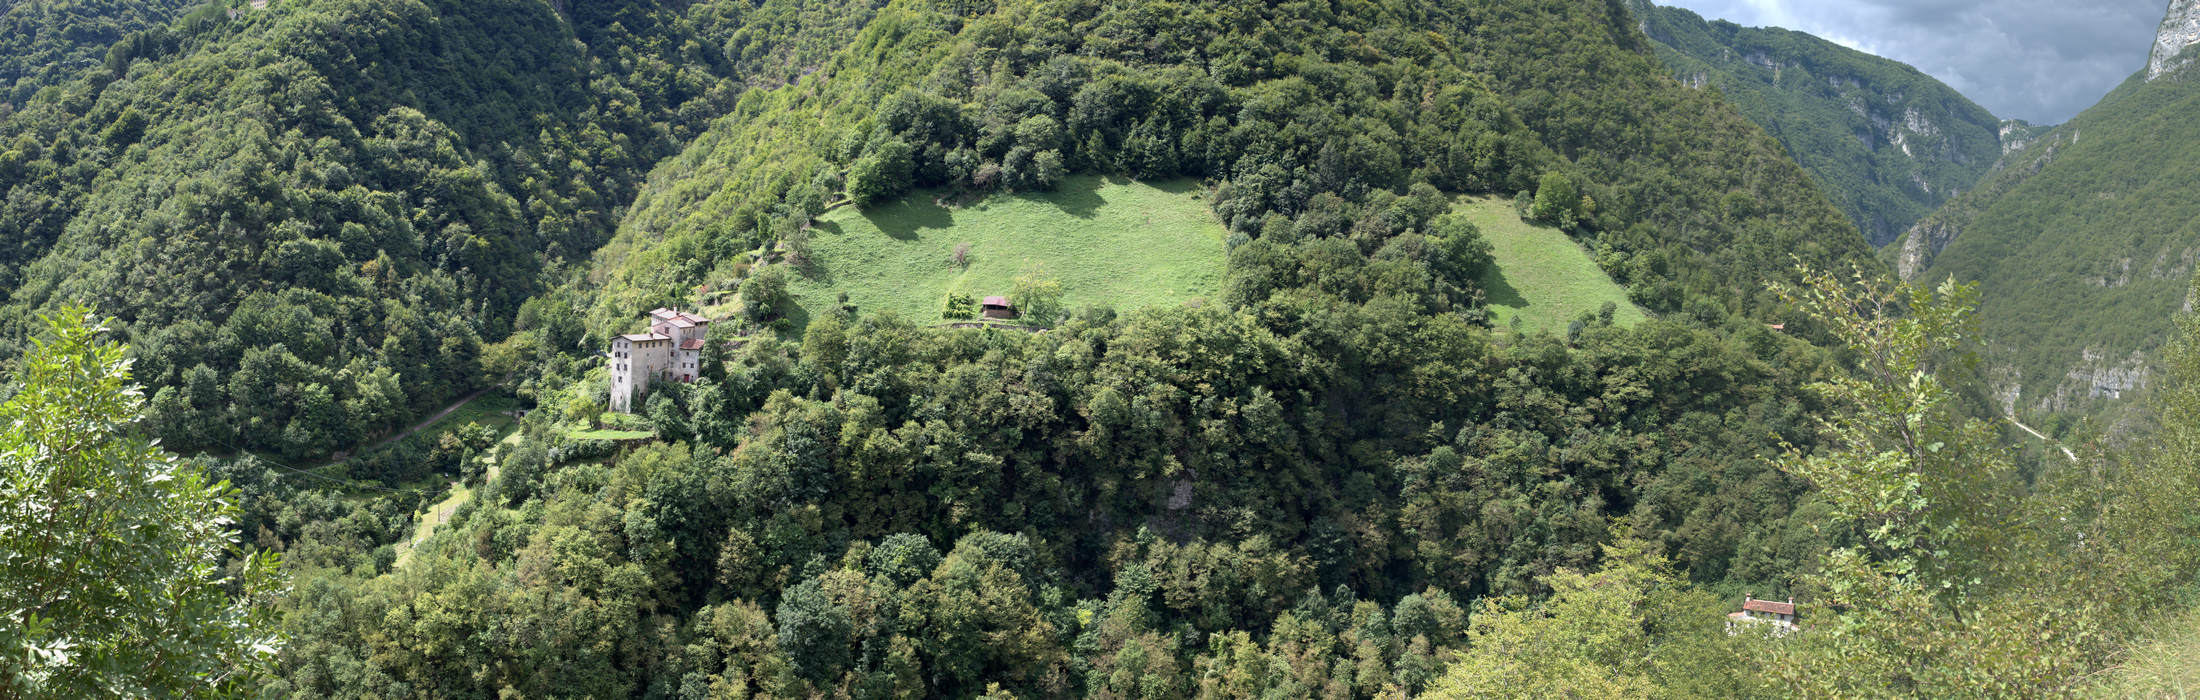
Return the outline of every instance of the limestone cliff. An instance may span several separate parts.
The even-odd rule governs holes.
[[[2148,79],[2153,80],[2193,60],[2183,55],[2187,48],[2200,43],[2200,0],[2173,0],[2159,30],[2150,56]]]
[[[1896,261],[1897,274],[1904,280],[1914,280],[1940,251],[1944,250],[1957,236],[1961,229],[1958,219],[1951,217],[1933,217],[1920,222],[1902,236]]]

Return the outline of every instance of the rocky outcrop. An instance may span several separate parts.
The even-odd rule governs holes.
[[[2200,43],[2200,0],[2173,0],[2159,30],[2150,56],[2148,79],[2153,80],[2188,63],[2192,60],[2183,56],[2187,48]]]
[[[1897,271],[1902,280],[1913,280],[1931,263],[1932,259],[1957,238],[1961,231],[1960,217],[1935,216],[1922,221],[1903,234],[1896,262]]]
[[[2081,353],[2080,361],[2068,373],[2065,381],[2053,395],[2043,398],[2038,409],[2050,411],[2062,411],[2074,408],[2085,402],[2104,399],[2114,400],[2123,398],[2126,394],[2146,385],[2151,373],[2145,352],[2134,351],[2120,361],[2111,361],[2103,352],[2089,348]]]
[[[2053,127],[2039,126],[2020,120],[2004,120],[2000,126],[1998,134],[2004,156],[2022,149],[2031,143],[2040,135],[2049,131]]]

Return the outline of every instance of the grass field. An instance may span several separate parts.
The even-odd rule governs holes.
[[[1496,198],[1465,199],[1458,207],[1479,229],[1492,246],[1496,264],[1483,278],[1493,322],[1497,328],[1509,328],[1517,317],[1522,331],[1546,330],[1561,333],[1583,312],[1596,312],[1607,300],[1616,304],[1615,323],[1627,327],[1646,319],[1645,313],[1628,299],[1625,289],[1611,280],[1595,263],[1587,251],[1560,230],[1523,222],[1510,201]]]
[[[2125,651],[2126,657],[2117,666],[2097,674],[2076,693],[2077,697],[2102,698],[2184,698],[2200,695],[2200,612],[2188,610],[2180,613],[2167,613],[2149,637],[2139,641]]]
[[[519,402],[515,397],[498,395],[492,392],[466,402],[448,416],[423,430],[423,432],[437,431],[464,425],[470,422],[478,422],[488,426],[501,434],[515,423],[516,419],[507,413],[521,408]]]
[[[918,324],[940,323],[945,295],[955,290],[979,297],[1010,294],[1015,277],[1034,267],[1061,281],[1067,309],[1104,304],[1123,311],[1209,298],[1219,291],[1225,267],[1224,231],[1191,181],[1149,183],[1117,178],[1071,177],[1053,192],[995,196],[969,206],[952,208],[935,204],[936,192],[917,192],[898,202],[864,209],[845,207],[826,214],[812,233],[812,260],[791,286],[802,308],[792,320],[801,328],[810,316],[833,309],[843,291],[862,314],[891,312]],[[971,244],[967,267],[958,267],[949,260],[960,243]]]

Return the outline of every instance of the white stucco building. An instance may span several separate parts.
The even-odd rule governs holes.
[[[693,381],[697,374],[711,319],[688,313],[660,308],[651,312],[650,332],[622,335],[614,339],[607,357],[611,371],[610,410],[623,413],[634,413],[636,401],[654,381]]]
[[[1792,597],[1784,603],[1768,600],[1761,600],[1746,596],[1741,610],[1728,615],[1727,630],[1730,635],[1751,625],[1767,625],[1774,637],[1782,637],[1799,631],[1797,609]]]

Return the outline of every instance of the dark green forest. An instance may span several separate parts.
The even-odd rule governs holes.
[[[1792,30],[1742,27],[1725,21],[1708,21],[1685,9],[1655,6],[1643,0],[1631,0],[1630,6],[1657,47],[1658,56],[1684,83],[1716,90],[1739,111],[1780,141],[1875,247],[1888,243],[1953,197],[1972,188],[2003,156],[2002,122],[1958,92],[1914,68]],[[2027,126],[2012,124],[2019,137]]]
[[[183,0],[13,0],[0,8],[0,117],[22,105],[40,89],[69,81],[78,73],[102,65],[126,38],[136,42],[164,40],[168,24],[196,4]],[[202,22],[211,12],[200,15]]]
[[[900,0],[889,2],[278,0],[260,12],[215,5],[138,36],[0,120],[0,226],[12,226],[0,323],[15,350],[0,434],[0,613],[0,694],[342,697],[2027,697],[2073,693],[2193,585],[2196,462],[2180,451],[2025,449],[1985,405],[1974,287],[1900,285],[1803,166],[1721,94],[1679,83],[1619,0],[1298,0],[1270,3]],[[1218,297],[1161,310],[1067,309],[1042,330],[942,329],[848,305],[812,317],[786,297],[819,214],[935,191],[949,204],[993,192],[1048,190],[1069,174],[1190,179],[1227,233],[1227,276]],[[1497,194],[1579,242],[1652,318],[1622,327],[1610,304],[1554,334],[1492,328],[1485,311],[1491,247],[1452,202]],[[633,416],[610,415],[604,344],[657,306],[691,308],[733,290],[693,382],[658,383]],[[123,601],[156,582],[194,601],[194,631],[101,622],[81,600]],[[1725,631],[1742,595],[1796,599],[1807,611],[1800,636]],[[514,409],[382,443],[400,428],[480,389]],[[84,558],[112,566],[142,530],[167,554],[109,583]],[[2163,426],[2198,426],[2187,400],[2164,403]],[[109,508],[78,493],[142,483]]]

